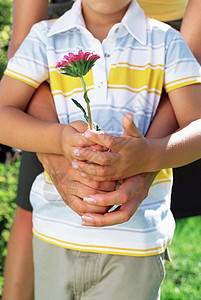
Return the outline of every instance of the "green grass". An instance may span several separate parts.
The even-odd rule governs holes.
[[[164,300],[201,300],[201,216],[178,220],[177,219],[176,225],[176,229],[174,237],[172,244],[169,248],[172,262],[166,262],[166,278],[162,286],[161,299]]]

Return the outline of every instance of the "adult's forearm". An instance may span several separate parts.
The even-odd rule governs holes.
[[[11,40],[8,52],[8,59],[13,56],[16,50],[17,50],[21,43],[29,32],[32,25],[44,19],[46,19],[48,6],[48,0],[25,0],[27,1],[21,0],[13,0],[13,28]]]
[[[53,99],[50,89],[49,83],[43,82],[35,92],[32,97],[26,110],[27,113],[31,116],[35,118],[43,121],[55,123],[59,123],[58,118],[56,111],[55,105]]]
[[[184,39],[197,59],[200,64],[201,64],[201,1],[199,0],[189,0],[183,20],[180,31]]]

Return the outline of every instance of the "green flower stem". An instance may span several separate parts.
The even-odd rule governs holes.
[[[92,129],[92,120],[90,106],[89,101],[90,103],[90,101],[87,95],[87,91],[85,82],[83,76],[79,77],[81,78],[81,80],[84,92],[84,98],[86,102],[87,106],[88,115],[89,123],[88,121],[89,125],[91,131]]]

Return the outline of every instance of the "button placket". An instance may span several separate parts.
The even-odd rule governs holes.
[[[92,70],[93,71],[94,87],[95,88],[94,92],[95,92],[94,97],[95,99],[93,100],[97,103],[100,103],[104,97],[105,100],[106,98],[107,94],[107,83],[106,70],[105,59],[103,49],[101,42],[96,39],[94,39],[93,42],[93,52],[99,55],[100,57],[101,58],[97,60]]]

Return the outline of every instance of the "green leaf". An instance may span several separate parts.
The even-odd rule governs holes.
[[[72,98],[71,99],[78,108],[81,109],[84,115],[84,117],[87,122],[88,123],[89,123],[89,119],[84,108],[83,107],[78,101]]]

